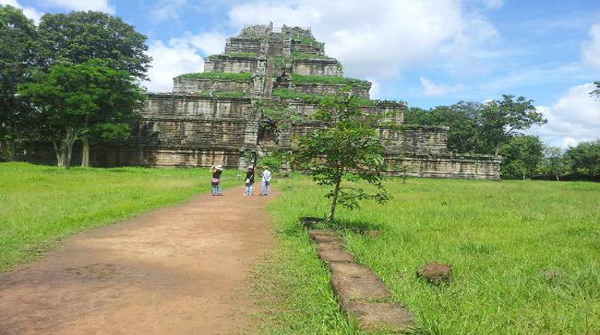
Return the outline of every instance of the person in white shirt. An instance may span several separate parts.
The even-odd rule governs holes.
[[[270,195],[270,184],[272,175],[273,174],[269,171],[267,166],[263,166],[263,171],[262,175],[261,188],[260,196],[266,195]]]

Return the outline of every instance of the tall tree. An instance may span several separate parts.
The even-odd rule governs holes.
[[[82,64],[93,59],[102,59],[109,62],[110,67],[119,70],[126,70],[135,77],[141,79],[145,79],[151,58],[144,53],[148,48],[145,42],[148,37],[136,31],[134,27],[124,22],[120,18],[100,12],[89,11],[85,12],[80,11],[66,14],[45,14],[41,19],[39,26],[39,31],[41,38],[40,62],[46,67],[59,63]]]
[[[520,134],[520,131],[528,129],[532,126],[545,124],[547,121],[542,114],[536,111],[532,100],[528,100],[522,96],[516,98],[512,95],[503,95],[502,100],[494,100],[485,104],[480,116],[481,118],[479,131],[485,148],[494,152],[488,152],[498,154],[501,146],[506,143],[508,143],[513,136]]]
[[[22,102],[17,95],[18,85],[28,80],[32,68],[35,62],[37,33],[33,21],[26,18],[20,10],[11,6],[0,5],[0,137],[0,157],[4,150],[13,160],[15,156],[17,143],[25,139],[29,135],[30,123],[29,114],[31,110],[28,105]]]
[[[57,158],[57,164],[67,168],[71,167],[72,150],[75,142],[94,132],[104,138],[124,137],[129,135],[131,121],[135,118],[137,110],[145,100],[145,96],[134,78],[126,71],[114,69],[106,66],[100,61],[91,61],[78,65],[67,65],[59,64],[52,66],[48,72],[39,72],[34,75],[33,81],[20,86],[19,94],[34,104],[39,112],[37,132],[53,143]]]
[[[565,154],[571,161],[573,172],[588,177],[600,177],[600,139],[592,141],[579,143],[577,146],[569,148]]]
[[[338,204],[350,209],[357,208],[360,200],[371,199],[381,203],[387,201],[389,197],[383,186],[385,168],[384,163],[384,142],[380,135],[378,128],[385,126],[385,116],[369,115],[363,110],[361,100],[347,92],[324,98],[312,118],[319,126],[300,138],[295,156],[296,165],[309,173],[317,184],[332,187],[325,197],[332,199],[327,221],[334,221]],[[344,182],[353,182],[363,180],[375,187],[376,191],[372,193],[367,192],[357,184]]]
[[[558,147],[549,146],[544,148],[544,155],[541,168],[543,173],[547,175],[551,175],[555,177],[556,181],[560,181],[560,177],[570,172],[571,164],[563,149]]]
[[[525,179],[536,174],[542,160],[543,152],[543,145],[539,138],[535,136],[515,136],[507,143],[502,146],[499,151],[503,158],[503,161],[500,171],[502,179]]]

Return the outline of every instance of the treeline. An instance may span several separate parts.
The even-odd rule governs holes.
[[[15,159],[25,143],[38,141],[53,144],[59,166],[70,167],[73,145],[80,140],[82,144],[82,165],[89,165],[89,142],[121,139],[130,136],[132,126],[139,117],[136,112],[145,99],[145,93],[138,81],[145,79],[151,58],[145,54],[147,38],[117,17],[99,12],[73,12],[66,14],[44,14],[38,26],[24,16],[21,10],[8,5],[0,5],[0,158]]]
[[[546,145],[536,136],[524,135],[523,132],[532,126],[545,124],[547,120],[536,110],[531,101],[523,97],[504,95],[501,99],[482,103],[462,102],[449,106],[440,106],[427,110],[412,107],[405,112],[405,124],[449,126],[448,148],[455,153],[464,154],[493,154],[502,156],[501,175],[502,179],[540,179],[563,180],[593,180],[600,181],[600,140],[581,143],[566,150]],[[596,82],[598,89],[589,94],[600,96],[600,82]]]

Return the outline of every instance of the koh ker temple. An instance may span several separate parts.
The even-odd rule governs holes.
[[[90,163],[95,166],[209,167],[216,164],[229,168],[244,169],[251,165],[255,153],[262,156],[277,152],[291,152],[293,137],[319,125],[303,123],[293,124],[289,127],[278,127],[273,120],[266,117],[264,111],[269,108],[286,108],[300,115],[311,115],[318,107],[320,97],[338,92],[350,86],[351,93],[364,99],[364,108],[374,113],[393,112],[397,129],[381,129],[381,134],[389,140],[386,151],[386,165],[390,175],[398,175],[405,169],[411,176],[446,178],[499,179],[500,157],[485,155],[457,155],[449,152],[446,145],[448,128],[433,126],[412,126],[403,124],[403,114],[406,107],[406,102],[369,100],[370,81],[345,78],[339,61],[325,55],[324,43],[316,41],[310,29],[284,26],[275,30],[271,24],[245,27],[239,35],[228,39],[223,53],[206,57],[203,73],[182,74],[174,79],[173,91],[169,93],[149,93],[146,108],[140,112],[142,120],[134,135],[125,141],[92,145]],[[28,161],[48,162],[52,155],[48,150],[29,150]]]

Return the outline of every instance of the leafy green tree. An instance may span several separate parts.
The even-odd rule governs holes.
[[[494,100],[485,104],[481,112],[480,128],[479,129],[484,148],[481,149],[487,149],[491,153],[498,154],[502,145],[509,142],[513,136],[521,134],[519,131],[528,129],[534,125],[542,125],[548,122],[541,113],[537,112],[531,101],[521,96],[517,98],[511,95],[503,95],[502,100]]]
[[[534,175],[537,171],[542,160],[543,149],[543,145],[539,138],[535,136],[515,136],[507,143],[502,146],[499,151],[503,158],[503,160],[500,171],[502,179],[525,179]]]
[[[11,6],[0,5],[0,137],[0,157],[3,151],[7,152],[11,159],[15,159],[17,143],[27,138],[30,133],[29,119],[31,111],[28,107],[17,95],[18,85],[28,80],[30,72],[35,63],[37,33],[33,22],[23,15],[22,11]]]
[[[509,142],[515,136],[534,125],[540,125],[548,122],[541,113],[537,112],[531,101],[523,97],[516,98],[511,95],[503,95],[502,99],[484,103],[466,102],[462,101],[450,106],[438,106],[428,111],[412,108],[405,114],[405,123],[409,124],[430,125],[443,125],[449,127],[448,138],[448,147],[452,152],[464,153],[498,154],[501,146]]]
[[[565,154],[565,150],[558,147],[549,146],[544,148],[544,156],[542,161],[542,165],[541,169],[543,174],[549,175],[553,175],[555,177],[556,181],[560,181],[560,177],[564,175],[569,173],[571,168],[571,164],[568,158]]]
[[[331,198],[331,208],[328,215],[328,221],[334,221],[336,209],[338,204],[350,209],[357,208],[360,200],[370,199],[380,203],[387,201],[389,197],[383,186],[385,168],[384,161],[384,143],[378,129],[386,126],[385,115],[369,115],[363,109],[359,98],[351,95],[346,92],[324,98],[311,119],[320,126],[310,130],[307,134],[299,138],[295,159],[296,165],[309,173],[317,184],[332,187],[325,197]],[[355,182],[363,180],[375,187],[375,193],[368,193]]]
[[[576,146],[568,149],[565,154],[571,161],[573,172],[584,176],[595,177],[600,177],[600,139],[598,139],[593,141],[580,143]]]
[[[100,12],[90,11],[86,12],[80,11],[66,14],[45,14],[41,19],[39,26],[39,31],[41,39],[40,62],[46,68],[58,63],[81,64],[93,59],[102,59],[108,62],[109,66],[117,70],[125,70],[138,79],[145,79],[151,58],[144,53],[148,48],[145,43],[147,36],[135,31],[134,27],[124,22],[120,18]]]
[[[131,122],[136,116],[136,111],[145,100],[145,96],[134,78],[126,71],[119,71],[106,66],[101,61],[91,61],[85,64],[75,65],[54,65],[49,72],[39,72],[34,75],[33,81],[20,86],[19,94],[36,106],[38,114],[37,119],[37,131],[44,139],[52,142],[56,152],[57,164],[67,168],[71,167],[72,150],[74,143],[92,133],[96,134],[100,137],[109,139],[119,137],[125,137],[129,135]]]

